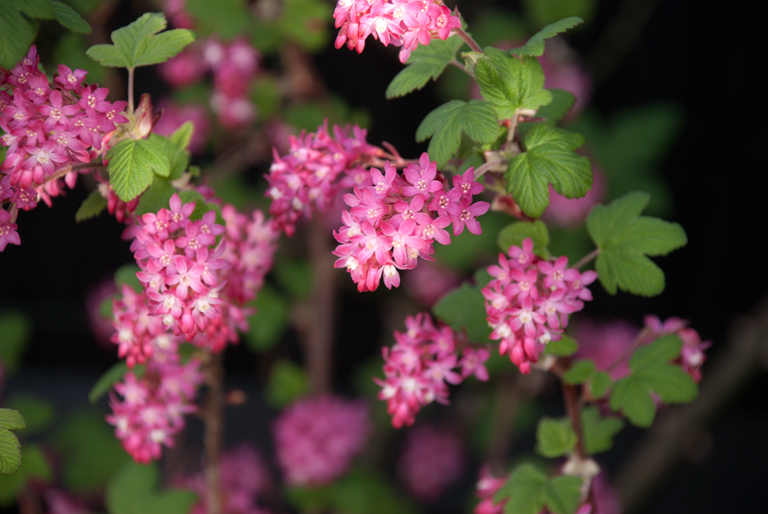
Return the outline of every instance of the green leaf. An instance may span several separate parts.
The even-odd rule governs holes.
[[[418,514],[419,510],[413,501],[395,487],[392,482],[380,474],[366,469],[353,469],[352,471],[338,480],[330,489],[331,508],[323,509],[327,512],[337,512],[341,514]]]
[[[81,34],[88,34],[92,31],[89,23],[85,20],[75,11],[71,7],[64,3],[58,0],[51,2],[53,9],[55,19],[63,26],[73,32]]]
[[[578,477],[563,475],[553,478],[545,487],[545,493],[546,502],[550,511],[555,514],[574,514],[579,505],[580,497],[580,489],[583,481]]]
[[[428,152],[430,158],[437,162],[438,167],[442,167],[459,148],[461,141],[461,134],[464,133],[475,142],[483,144],[490,144],[494,142],[498,133],[498,126],[493,108],[488,102],[477,100],[472,100],[468,103],[458,100],[452,100],[429,113],[417,128],[416,138],[419,142],[431,137]]]
[[[305,370],[291,361],[287,360],[281,360],[274,363],[271,369],[266,391],[266,397],[269,403],[275,407],[284,407],[291,403],[310,390],[308,377]]]
[[[155,145],[146,140],[135,140],[129,139],[120,142],[108,151],[109,164],[107,168],[109,173],[110,182],[115,192],[121,200],[127,202],[133,199],[143,192],[152,182],[155,174],[167,177],[170,173],[170,163],[168,157]]]
[[[435,39],[431,41],[429,45],[419,45],[411,54],[404,69],[397,74],[388,86],[385,95],[389,99],[403,96],[415,90],[421,89],[430,79],[435,80],[442,74],[446,66],[455,59],[456,53],[464,43],[462,39],[457,37],[452,37],[445,40]]]
[[[587,219],[587,227],[590,235],[595,243],[600,249],[596,264],[599,279],[608,293],[615,294],[618,288],[631,293],[646,296],[652,296],[662,292],[665,284],[663,271],[647,257],[664,255],[686,244],[687,240],[685,232],[679,224],[639,215],[651,199],[646,193],[633,192],[612,202],[607,206],[595,206]]]
[[[583,197],[592,185],[592,173],[589,160],[573,152],[584,143],[583,138],[578,134],[544,124],[536,124],[526,134],[524,138],[526,151],[515,156],[511,161],[505,175],[508,190],[525,213],[530,216],[537,217],[541,215],[549,204],[549,183],[559,193],[568,198]]]
[[[34,434],[44,430],[50,425],[55,415],[54,404],[33,394],[27,393],[14,393],[7,398],[6,405],[10,408],[17,411],[23,415],[27,430],[27,434]]]
[[[552,101],[546,105],[542,105],[537,111],[536,116],[546,118],[548,124],[553,125],[566,116],[576,101],[576,97],[570,92],[560,89],[547,89],[552,96]]]
[[[107,485],[106,496],[106,504],[109,514],[187,514],[198,499],[196,494],[190,491],[174,490],[160,493],[156,491],[160,480],[159,472],[155,463],[147,466],[129,462],[120,471]]]
[[[471,285],[465,282],[458,288],[450,292],[441,298],[432,310],[437,317],[457,331],[466,330],[467,337],[470,341],[479,343],[488,341],[492,329],[488,325],[484,297],[481,290],[484,285]]]
[[[47,0],[10,0],[10,3],[14,5],[16,9],[27,15],[28,17],[32,18],[49,20],[54,18],[54,11],[51,3]]]
[[[36,30],[29,21],[16,9],[15,4],[8,2],[0,1],[0,68],[11,70],[27,53],[36,35]]]
[[[579,360],[574,362],[569,370],[564,374],[562,378],[565,383],[573,385],[577,384],[581,384],[589,380],[593,375],[595,371],[595,365],[594,361],[587,359]]]
[[[577,441],[577,437],[568,418],[553,419],[551,418],[542,418],[538,424],[536,433],[537,445],[536,451],[543,456],[549,458],[555,458],[566,454],[575,448]]]
[[[194,125],[192,121],[186,121],[176,130],[168,138],[175,146],[183,150],[187,150],[194,132]]]
[[[135,264],[125,264],[116,270],[114,277],[116,287],[121,295],[123,283],[129,286],[137,293],[143,290],[143,287],[136,275],[141,269]]]
[[[27,486],[30,479],[34,479],[37,483],[49,481],[51,479],[52,471],[40,447],[33,443],[25,444],[21,452],[21,465],[14,474],[0,478],[0,506],[7,507],[16,502],[17,497]]]
[[[583,18],[575,17],[569,17],[548,25],[532,36],[524,46],[515,48],[508,51],[510,55],[525,56],[539,56],[543,55],[545,46],[544,44],[545,40],[553,37],[560,33],[562,33],[575,26],[584,22]]]
[[[170,200],[173,194],[176,193],[176,189],[166,180],[156,178],[152,184],[141,196],[135,211],[135,216],[140,216],[147,213],[156,213],[162,208],[168,209]]]
[[[521,221],[512,223],[501,230],[498,234],[498,242],[499,246],[504,253],[508,252],[511,246],[515,246],[522,247],[523,241],[528,238],[532,239],[534,253],[540,256],[548,256],[547,247],[550,240],[548,231],[546,226],[541,220],[536,220],[532,222]]]
[[[297,299],[307,299],[312,292],[313,282],[313,273],[312,268],[308,260],[304,259],[300,260],[293,259],[291,260],[283,260],[276,262],[272,270],[280,286]]]
[[[613,382],[609,374],[603,371],[600,371],[595,373],[589,383],[589,388],[594,399],[602,398],[613,384]]]
[[[88,399],[91,404],[95,404],[99,399],[111,389],[113,385],[122,379],[128,370],[127,364],[123,361],[122,361],[114,365],[99,378],[91,389],[88,395]]]
[[[282,7],[282,14],[277,21],[276,26],[284,36],[296,42],[307,51],[314,52],[321,50],[327,42],[329,34],[326,20],[330,19],[333,9],[325,2],[318,0],[284,0]]]
[[[507,502],[504,507],[504,514],[538,514],[546,505],[549,510],[556,514],[574,514],[579,504],[580,495],[581,479],[573,476],[559,476],[549,480],[545,474],[530,464],[520,466],[514,471],[505,485],[493,496],[496,503],[508,498]]]
[[[23,352],[31,337],[32,331],[32,324],[27,315],[22,312],[8,309],[0,311],[0,357],[4,370],[13,375],[17,370],[20,363]]]
[[[245,0],[218,0],[214,2],[207,0],[187,0],[186,9],[195,19],[196,29],[204,36],[215,34],[222,39],[229,40],[240,34],[247,28],[249,23],[253,18],[247,8]]]
[[[79,222],[96,217],[107,207],[107,199],[102,196],[98,189],[93,189],[86,198],[76,212],[75,218],[76,222]]]
[[[560,340],[553,341],[549,341],[546,345],[543,353],[548,355],[565,356],[573,355],[578,349],[578,344],[575,339],[567,335],[563,335]]]
[[[9,430],[14,429],[22,429],[26,428],[24,420],[19,412],[11,409],[4,408],[0,408],[0,474],[5,475],[10,475],[16,472],[21,465],[21,450],[19,441],[16,435]]]
[[[624,428],[624,423],[621,419],[613,417],[602,419],[598,409],[594,407],[585,407],[581,414],[584,443],[587,454],[592,455],[607,451],[613,446],[613,437]]]
[[[510,119],[516,117],[518,109],[529,109],[534,110],[551,102],[553,98],[551,93],[544,89],[544,74],[538,60],[534,57],[526,57],[521,60],[508,55],[503,51],[488,46],[485,50],[485,55],[479,58],[475,66],[475,76],[483,98],[491,102],[500,119]]]
[[[259,353],[267,351],[275,345],[288,327],[289,315],[289,305],[285,298],[266,283],[259,293],[254,304],[256,312],[248,318],[249,331],[244,334],[245,341],[251,349]]]
[[[195,39],[194,33],[185,29],[175,29],[160,33],[168,26],[164,15],[160,13],[146,13],[134,22],[125,27],[113,31],[111,35],[112,45],[106,44],[95,45],[88,49],[87,55],[104,66],[132,68],[161,63],[166,61],[177,54]]]
[[[651,426],[655,415],[655,406],[650,394],[655,391],[664,403],[683,403],[693,401],[698,393],[698,387],[695,381],[678,366],[669,364],[669,361],[679,358],[683,343],[678,337],[670,335],[663,337],[644,347],[639,348],[630,359],[629,364],[631,374],[615,383],[610,396],[610,406],[615,411],[621,411],[633,424],[643,427]]]

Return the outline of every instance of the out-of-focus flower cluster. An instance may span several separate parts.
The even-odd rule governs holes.
[[[445,489],[461,477],[464,471],[464,454],[461,438],[452,432],[425,424],[416,426],[408,431],[402,454],[398,463],[398,469],[400,477],[410,492],[421,501],[430,502],[437,500]]]
[[[458,384],[472,374],[481,381],[488,381],[488,373],[484,364],[490,356],[489,350],[466,345],[459,349],[457,343],[457,337],[451,328],[440,323],[436,327],[428,314],[421,313],[413,317],[407,317],[405,323],[407,330],[403,333],[394,331],[395,343],[391,348],[386,347],[382,349],[385,379],[374,379],[382,388],[378,395],[379,399],[387,401],[388,411],[392,418],[392,425],[396,428],[412,425],[419,410],[434,400],[447,405],[449,392],[447,383]]]
[[[36,47],[32,46],[25,58],[9,72],[0,69],[0,144],[8,148],[0,170],[0,203],[10,203],[10,209],[0,209],[0,252],[8,243],[19,244],[20,239],[17,232],[16,215],[19,209],[29,210],[35,207],[40,197],[50,206],[50,197],[61,195],[63,186],[74,187],[78,171],[64,173],[62,181],[58,175],[61,170],[72,164],[89,163],[103,152],[115,125],[129,121],[122,113],[127,105],[125,101],[107,102],[108,89],[85,83],[86,71],[72,69],[60,64],[52,85],[40,68]]]
[[[361,452],[370,431],[370,424],[368,408],[366,404],[359,401],[349,401],[326,394],[320,396],[301,399],[285,409],[275,421],[273,427],[277,461],[283,472],[285,480],[290,486],[314,486],[327,484],[344,474],[350,465],[354,456]]]
[[[339,30],[334,47],[339,48],[345,44],[350,49],[361,53],[365,45],[365,39],[370,35],[382,42],[386,47],[390,44],[401,47],[399,58],[401,62],[405,63],[413,50],[419,45],[428,45],[432,38],[447,39],[455,28],[461,28],[461,22],[441,0],[338,0],[334,13],[335,25]]]
[[[649,339],[653,340],[666,335],[675,335],[680,338],[683,344],[681,354],[677,362],[682,368],[687,373],[698,383],[701,379],[701,368],[706,359],[704,351],[711,346],[711,341],[702,341],[700,335],[695,329],[688,327],[688,321],[675,317],[669,318],[663,322],[656,316],[649,315],[645,317],[645,329],[650,332]]]
[[[500,339],[499,355],[509,355],[511,361],[525,374],[530,373],[531,364],[538,362],[539,355],[549,341],[559,339],[568,323],[569,314],[582,310],[585,301],[593,299],[591,293],[586,287],[597,278],[597,273],[591,270],[580,273],[577,269],[567,268],[568,258],[563,256],[552,262],[540,258],[534,254],[532,239],[526,238],[522,247],[512,246],[506,256],[500,253],[498,266],[492,264],[487,271],[494,277],[482,291],[486,301],[487,321],[492,328],[491,339]]]
[[[418,164],[408,164],[401,176],[389,162],[384,165],[385,174],[374,168],[369,171],[370,184],[354,187],[354,194],[344,195],[344,201],[351,209],[342,213],[343,227],[334,235],[340,244],[333,253],[339,257],[335,267],[346,267],[359,291],[374,291],[382,279],[387,288],[396,287],[400,284],[399,270],[414,269],[419,257],[432,260],[433,243],[449,244],[451,240],[445,228],[452,223],[454,236],[461,234],[465,227],[473,234],[481,234],[481,227],[476,218],[488,211],[490,204],[482,201],[472,203],[472,197],[483,190],[483,186],[474,179],[474,169],[470,168],[462,175],[453,176],[453,189],[445,192],[442,174],[438,175],[436,163],[431,162],[427,153],[423,153]]]
[[[218,462],[221,496],[223,500],[222,511],[228,514],[266,514],[270,511],[258,505],[258,498],[260,494],[264,494],[269,487],[271,482],[269,473],[260,454],[251,445],[244,444],[223,453]],[[203,471],[175,482],[177,486],[191,490],[198,494],[199,500],[191,510],[189,514],[206,514],[207,510],[208,490]]]
[[[334,124],[333,134],[329,133],[327,122],[312,133],[303,132],[298,136],[289,136],[290,146],[287,155],[281,156],[273,149],[274,159],[267,177],[270,186],[265,195],[271,198],[270,214],[276,227],[290,236],[294,233],[296,224],[302,217],[311,218],[313,211],[326,212],[335,202],[340,189],[360,184],[367,185],[370,179],[364,165],[383,153],[380,149],[366,142],[367,131],[357,126],[342,128]]]

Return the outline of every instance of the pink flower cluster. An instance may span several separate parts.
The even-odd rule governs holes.
[[[492,328],[491,339],[500,339],[499,354],[508,356],[524,375],[530,373],[531,364],[538,362],[539,355],[549,341],[559,339],[568,322],[568,315],[583,309],[584,302],[592,299],[591,292],[585,287],[597,279],[597,273],[591,270],[581,273],[577,269],[567,268],[568,259],[564,256],[552,262],[534,256],[532,239],[526,238],[522,247],[512,246],[506,256],[500,253],[498,266],[492,264],[487,271],[494,277],[482,291],[486,301],[487,321]]]
[[[298,137],[290,136],[290,148],[286,155],[280,156],[273,150],[274,160],[266,177],[270,185],[265,195],[271,199],[270,212],[276,227],[290,236],[294,233],[296,224],[301,217],[310,218],[314,209],[324,212],[334,205],[340,187],[349,187],[367,180],[367,172],[363,165],[382,153],[380,149],[365,142],[367,131],[357,126],[342,128],[334,124],[332,135],[328,132],[327,120],[315,133],[301,133]]]
[[[698,383],[702,378],[701,368],[706,359],[705,350],[711,346],[711,341],[702,341],[700,336],[696,330],[687,326],[688,321],[675,317],[670,318],[663,322],[658,317],[649,315],[644,318],[645,324],[645,329],[650,331],[652,340],[656,339],[663,336],[673,334],[679,337],[683,343],[681,355],[678,362],[686,373],[687,373]]]
[[[192,403],[203,377],[199,370],[200,363],[193,359],[185,364],[179,364],[176,357],[165,362],[149,361],[143,376],[139,378],[131,372],[127,373],[122,382],[115,385],[115,390],[124,399],[120,400],[112,393],[110,403],[113,413],[106,418],[109,423],[115,426],[115,433],[125,450],[139,463],[147,463],[160,457],[162,445],[172,447],[174,443],[173,436],[184,428],[184,415],[196,411],[196,406]]]
[[[333,234],[340,244],[333,253],[339,257],[335,264],[337,268],[346,267],[359,291],[373,291],[378,287],[382,277],[387,288],[400,286],[399,269],[414,269],[419,257],[431,260],[434,240],[445,245],[450,243],[450,236],[444,228],[453,223],[453,235],[460,235],[466,227],[472,234],[481,234],[481,227],[476,218],[488,211],[490,205],[483,201],[472,203],[472,197],[483,190],[483,186],[474,180],[474,169],[470,168],[462,175],[453,176],[453,188],[446,193],[443,185],[444,177],[436,171],[436,163],[431,162],[427,153],[423,153],[418,164],[409,164],[404,170],[402,176],[387,161],[384,175],[376,168],[370,170],[370,185],[354,188],[354,194],[344,195],[344,201],[351,209],[342,213],[343,228]]]
[[[243,444],[238,447],[225,452],[221,455],[218,465],[220,476],[220,488],[223,500],[222,512],[229,514],[268,514],[267,510],[257,504],[258,496],[266,491],[270,484],[270,475],[259,452],[248,444]],[[174,484],[185,489],[190,489],[199,495],[200,501],[190,510],[190,514],[206,514],[207,508],[208,490],[204,474],[201,472],[178,481]]]
[[[464,454],[461,438],[452,432],[429,425],[420,425],[408,430],[403,451],[398,463],[398,469],[400,477],[410,492],[421,501],[430,502],[437,500],[445,489],[461,477],[464,470]]]
[[[414,317],[408,316],[405,321],[406,333],[394,331],[395,343],[392,348],[383,347],[382,351],[384,362],[383,368],[385,379],[374,379],[382,388],[378,395],[379,399],[387,401],[388,411],[392,418],[392,425],[396,428],[412,425],[419,410],[433,401],[448,405],[448,384],[458,384],[471,375],[482,381],[488,380],[489,376],[484,364],[491,354],[487,349],[464,346],[461,350],[461,359],[457,347],[456,335],[451,328],[440,323],[436,327],[427,313],[420,313]],[[454,368],[461,368],[457,372]]]
[[[371,429],[367,405],[359,401],[349,401],[326,394],[320,396],[301,399],[285,409],[275,421],[273,427],[278,465],[282,468],[286,482],[292,486],[314,486],[327,484],[339,477],[347,470],[354,456],[361,452]]]
[[[455,28],[461,28],[461,22],[441,0],[338,0],[334,13],[335,27],[340,28],[335,44],[336,49],[345,44],[350,50],[355,49],[359,54],[363,51],[366,38],[370,35],[379,40],[387,47],[390,43],[401,48],[399,55],[400,61],[405,63],[413,50],[419,45],[428,45],[432,38],[447,39]]]
[[[506,497],[498,503],[495,503],[494,498],[495,495],[507,481],[509,477],[496,478],[493,475],[488,464],[481,466],[479,479],[476,485],[476,495],[480,500],[473,510],[473,514],[502,514],[504,511],[504,507],[508,500]]]
[[[212,37],[195,44],[191,45],[178,55],[159,66],[160,75],[172,86],[179,88],[199,83],[209,71],[213,73],[213,93],[210,99],[212,109],[217,113],[219,121],[223,127],[230,129],[238,129],[246,126],[256,118],[256,107],[250,99],[249,92],[251,83],[259,71],[259,52],[242,37],[226,44]]]
[[[3,134],[0,143],[8,149],[0,170],[0,203],[12,203],[10,218],[0,213],[0,252],[8,243],[20,244],[14,223],[18,209],[29,210],[35,207],[40,196],[50,205],[50,197],[61,194],[60,170],[71,164],[91,162],[101,152],[104,142],[119,123],[129,121],[122,113],[127,105],[124,101],[112,103],[106,101],[108,89],[88,84],[83,81],[87,72],[59,65],[52,87],[47,77],[40,69],[36,49],[33,45],[25,58],[9,72],[0,69],[0,129]],[[73,188],[77,175],[77,170],[64,173],[64,183]]]

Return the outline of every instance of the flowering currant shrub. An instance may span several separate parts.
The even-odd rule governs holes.
[[[107,443],[123,446],[108,477],[84,485],[64,474],[63,485],[77,484],[71,497],[52,480],[58,448],[42,451],[36,442],[23,441],[24,468],[15,429],[24,428],[25,409],[0,409],[0,472],[22,477],[0,501],[40,494],[52,512],[169,513],[366,512],[412,512],[414,499],[433,506],[464,477],[477,478],[475,514],[583,514],[621,511],[596,455],[609,450],[625,421],[645,429],[667,405],[695,400],[709,344],[683,319],[646,315],[639,331],[623,320],[601,324],[587,317],[603,293],[654,296],[664,291],[665,274],[651,258],[666,255],[688,242],[681,225],[644,214],[652,198],[640,190],[608,198],[612,176],[591,158],[576,122],[591,94],[590,85],[560,35],[584,22],[576,16],[545,24],[532,36],[481,48],[461,14],[438,0],[339,0],[334,9],[316,0],[273,2],[166,0],[159,3],[176,28],[168,30],[164,13],[146,13],[85,52],[105,75],[111,68],[127,70],[126,100],[112,98],[116,91],[85,82],[87,71],[57,63],[48,78],[35,45],[0,47],[0,252],[22,251],[18,215],[75,188],[78,174],[90,192],[75,216],[81,222],[106,212],[119,223],[132,260],[115,273],[116,288],[98,308],[111,322],[110,348],[119,361],[92,388],[90,401],[109,403],[95,430],[108,430]],[[362,53],[368,36],[399,48],[400,71],[387,88],[387,98],[403,97],[438,79],[449,65],[465,75],[466,93],[431,110],[414,135],[428,150],[405,158],[393,144],[368,142],[368,130],[349,112],[324,112],[333,101],[307,107],[307,100],[325,93],[307,53],[321,48],[329,24],[337,28],[335,45]],[[274,421],[259,415],[261,427],[271,427],[274,452],[241,445],[225,451],[225,406],[253,406],[252,394],[225,384],[225,353],[241,342],[260,356],[258,368],[269,376],[256,391],[276,412]],[[562,391],[562,416],[541,416],[535,427],[536,451],[549,465],[522,464],[506,470],[517,407],[548,385],[557,383]],[[381,309],[391,326],[405,325],[385,347],[363,334],[366,323],[334,311],[340,297],[393,299]],[[56,19],[71,30],[86,32],[89,24],[63,2],[38,1],[0,7],[0,20]],[[153,65],[172,92],[169,98],[135,97],[136,68]],[[375,363],[370,367],[335,349],[337,330],[350,329]],[[333,384],[334,356],[340,368],[359,366],[362,386],[349,377]],[[203,444],[189,442],[191,416],[203,419]],[[157,491],[160,459],[173,490]],[[476,459],[462,442],[469,434],[485,454]],[[234,175],[258,169],[258,188]],[[432,312],[418,312],[408,293]],[[353,389],[370,400],[344,398]],[[569,236],[581,242],[560,252]],[[126,452],[139,466],[119,462]],[[399,442],[390,427],[407,431]],[[270,467],[261,456],[272,454],[276,465]],[[438,423],[416,418],[445,417]],[[479,412],[493,403],[493,414]]]

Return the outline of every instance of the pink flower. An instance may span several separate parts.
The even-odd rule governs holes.
[[[407,433],[403,452],[398,463],[398,471],[401,479],[413,495],[424,502],[432,502],[438,499],[445,489],[463,475],[465,457],[461,439],[451,432],[439,429],[430,425],[420,425],[410,429]]]

